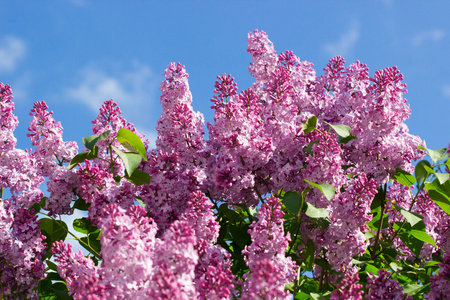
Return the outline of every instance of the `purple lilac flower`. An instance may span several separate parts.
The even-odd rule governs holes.
[[[368,282],[366,286],[367,292],[365,296],[368,300],[377,300],[381,299],[398,300],[412,299],[412,297],[408,297],[407,294],[403,293],[403,287],[396,281],[390,278],[391,274],[387,271],[380,269],[378,272],[377,276],[373,275],[369,276],[367,280]]]
[[[431,291],[427,294],[423,296],[427,299],[436,300],[444,299],[450,295],[450,252],[447,251],[444,256],[443,262],[439,264],[439,269],[436,274],[430,277],[430,282],[432,283],[430,287]]]
[[[284,291],[284,285],[294,281],[296,265],[290,258],[285,256],[290,238],[289,234],[285,237],[283,226],[283,218],[284,213],[281,210],[281,204],[278,198],[272,196],[266,199],[266,201],[261,207],[258,214],[258,221],[251,224],[249,232],[252,240],[252,244],[244,248],[243,252],[246,256],[244,258],[250,270],[244,277],[245,280],[242,289],[242,296],[245,299],[288,299],[290,294]]]
[[[358,268],[356,267],[345,270],[344,276],[341,280],[337,286],[336,290],[333,291],[331,295],[330,300],[361,300],[364,292],[362,289],[362,285],[358,283],[360,279],[358,273]]]

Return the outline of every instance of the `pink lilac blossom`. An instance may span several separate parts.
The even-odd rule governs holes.
[[[343,277],[337,286],[336,290],[331,293],[330,300],[362,300],[363,293],[364,293],[362,284],[358,283],[360,279],[358,273],[358,267],[354,267],[346,270]]]
[[[100,239],[102,245],[101,256],[103,261],[101,267],[102,281],[111,283],[110,299],[146,299],[154,266],[155,235],[157,230],[156,225],[153,220],[147,217],[144,209],[140,206],[132,206],[126,211],[115,204],[110,204],[103,209],[103,214],[101,220],[102,233]]]
[[[430,279],[431,284],[430,288],[431,290],[428,294],[424,295],[425,299],[435,300],[446,299],[450,294],[450,252],[447,251],[444,256],[443,262],[439,264],[439,269],[436,274],[433,275]]]
[[[195,283],[199,299],[229,299],[233,289],[234,276],[230,270],[232,263],[230,259],[230,254],[221,247],[216,244],[219,233],[220,227],[212,210],[213,204],[200,191],[189,194],[188,203],[189,208],[185,211],[180,219],[192,223],[197,241],[195,247],[199,256],[198,262],[195,268]]]
[[[13,114],[14,108],[14,102],[12,101],[13,97],[11,88],[8,84],[4,84],[0,82],[0,126],[2,129],[0,132],[0,156],[4,153],[13,149],[17,143],[17,139],[15,138],[13,133],[18,124],[17,117]]]
[[[289,234],[285,236],[283,226],[283,218],[284,213],[281,210],[281,204],[278,198],[272,196],[267,198],[265,203],[261,207],[257,216],[259,220],[250,225],[249,233],[253,244],[246,246],[242,252],[245,256],[244,258],[250,270],[244,277],[244,283],[242,287],[242,295],[243,299],[290,299],[290,293],[284,290],[284,285],[294,281],[296,265],[290,258],[285,256],[290,238]]]
[[[38,163],[39,174],[46,177],[51,177],[54,170],[58,165],[60,166],[64,163],[68,163],[77,153],[77,146],[76,142],[64,142],[62,138],[63,131],[60,122],[55,122],[52,116],[53,112],[47,110],[48,108],[47,104],[43,101],[38,101],[34,103],[33,108],[30,113],[32,119],[28,128],[29,133],[27,135],[31,140],[33,146],[35,146],[34,152]]]
[[[412,300],[412,297],[408,297],[407,294],[403,293],[403,287],[397,281],[390,278],[391,274],[387,271],[380,269],[377,275],[372,274],[368,276],[367,281],[368,282],[366,286],[367,292],[364,297],[370,300],[377,300],[381,299],[398,300]]]
[[[107,286],[100,283],[99,270],[95,265],[91,258],[84,256],[81,250],[76,253],[72,253],[72,244],[66,244],[61,241],[58,241],[53,244],[52,252],[58,265],[58,272],[62,279],[66,281],[69,294],[76,300],[89,299],[96,300],[107,299],[110,295],[107,290]]]
[[[40,280],[44,278],[44,270],[43,259],[45,255],[46,245],[44,241],[45,237],[41,233],[39,227],[39,222],[33,210],[28,210],[21,207],[13,213],[9,203],[5,201],[0,201],[0,291],[6,296],[13,298],[19,295],[31,299],[37,299],[38,295],[35,289]]]
[[[350,267],[352,258],[360,253],[364,253],[368,246],[368,242],[364,234],[368,231],[366,223],[372,219],[370,206],[373,198],[377,192],[375,179],[370,178],[369,180],[365,174],[361,174],[352,178],[346,187],[345,191],[334,198],[331,202],[331,209],[330,213],[331,225],[322,233],[311,237],[317,244],[327,250],[327,261],[337,270],[342,270],[343,267]],[[323,238],[323,243],[320,242]]]
[[[180,163],[189,168],[196,168],[205,167],[205,147],[203,123],[203,115],[198,112],[194,112],[192,106],[192,96],[189,89],[188,76],[184,66],[179,63],[171,63],[164,73],[165,79],[161,84],[160,89],[162,93],[161,97],[162,112],[156,128],[158,132],[158,137],[156,142],[157,148],[163,152],[176,152],[179,156]]]

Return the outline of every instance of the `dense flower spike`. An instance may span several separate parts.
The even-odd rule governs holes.
[[[439,269],[438,274],[435,274],[430,278],[431,286],[430,285],[431,292],[425,295],[425,298],[433,300],[444,299],[450,294],[450,252],[446,252],[442,263],[439,264]]]
[[[258,222],[252,223],[250,233],[252,241],[251,246],[246,246],[243,252],[246,255],[245,260],[250,270],[250,274],[246,274],[245,282],[242,288],[244,299],[289,299],[290,295],[284,291],[284,285],[290,283],[295,278],[295,264],[290,257],[284,256],[290,240],[289,234],[284,236],[283,222],[282,218],[284,214],[281,210],[281,204],[278,198],[274,197],[269,197],[259,210],[258,218]]]
[[[343,278],[339,283],[337,288],[331,295],[330,300],[362,300],[363,293],[362,286],[363,285],[358,283],[359,279],[359,276],[357,272],[357,267],[352,268],[347,270]]]
[[[39,229],[39,222],[33,210],[28,210],[20,207],[14,214],[9,206],[8,202],[0,201],[0,291],[3,291],[5,297],[13,298],[13,295],[22,295],[23,298],[37,298],[37,293],[35,289],[40,280],[44,278],[44,266],[42,261],[45,254],[46,245],[43,241],[45,238],[41,233]]]
[[[412,297],[408,297],[407,294],[403,293],[403,287],[396,281],[390,278],[390,273],[386,271],[380,269],[377,275],[371,274],[368,278],[368,282],[366,287],[368,292],[364,296],[369,300],[389,299],[400,300],[406,300],[404,299],[412,300]]]
[[[13,132],[17,126],[18,122],[17,117],[13,115],[14,106],[14,102],[12,102],[13,97],[11,87],[6,84],[0,83],[0,125],[1,129],[0,134],[0,155],[7,151],[12,150],[15,146],[17,141],[13,134]]]

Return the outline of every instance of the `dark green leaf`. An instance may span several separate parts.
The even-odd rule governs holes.
[[[89,208],[91,204],[84,201],[84,199],[80,198],[74,202],[73,208],[76,209],[84,211],[87,211]]]
[[[302,199],[299,193],[297,192],[289,191],[287,192],[286,192],[283,198],[283,203],[289,211],[295,215],[299,215],[300,209],[302,205]]]
[[[143,171],[136,168],[130,177],[126,177],[129,181],[138,186],[146,184],[149,184],[151,179],[150,175]]]
[[[411,225],[407,223],[405,223],[398,235],[404,244],[418,257],[424,244],[424,242],[414,237],[411,233]]]
[[[425,168],[426,167],[432,168],[431,167],[430,163],[426,160],[420,160],[415,167],[415,174],[417,181],[419,184],[423,183],[426,179],[428,177],[429,173]]]
[[[354,139],[358,139],[357,138],[355,135],[351,134],[350,135],[344,138],[339,138],[339,143],[345,144]]]
[[[304,147],[303,150],[304,151],[313,156],[315,154],[312,152],[312,148],[314,144],[319,144],[319,140],[316,140],[311,142],[307,145],[309,146]]]
[[[61,240],[65,240],[66,237],[68,232],[68,228],[64,221],[55,220],[47,218],[43,218],[39,220],[40,222],[39,228],[40,228],[42,233],[48,238],[49,237],[51,238],[52,242]]]
[[[56,295],[58,299],[59,300],[73,300],[73,298],[72,297],[68,295],[68,291],[67,287],[64,283],[60,282],[57,282],[52,285],[52,289]]]
[[[95,232],[99,229],[93,225],[92,222],[85,217],[81,217],[83,218],[75,219],[73,222],[73,228],[77,231],[84,234]]]
[[[239,246],[242,250],[244,248],[251,239],[249,234],[248,232],[249,226],[250,225],[246,224],[242,226],[230,226],[229,228],[234,240]]]
[[[86,160],[89,160],[97,158],[98,152],[98,147],[96,146],[94,146],[92,151],[87,152],[83,152],[78,154],[74,157],[72,159],[69,164],[68,168],[69,170],[72,169],[80,163],[82,163]]]
[[[302,253],[302,260],[305,265],[307,270],[312,270],[312,269],[314,262],[315,246],[314,242],[310,239],[308,239],[305,248]]]
[[[42,197],[40,201],[40,207],[43,208],[45,207],[47,199],[49,198],[45,197]]]
[[[384,192],[382,188],[379,188],[377,193],[373,199],[371,205],[371,210],[373,210],[379,208],[384,200]]]
[[[87,149],[92,150],[97,142],[103,140],[104,140],[109,136],[110,132],[110,130],[109,130],[99,135],[101,136],[93,135],[82,138],[83,143]]]
[[[317,121],[317,117],[315,116],[313,116],[308,119],[308,120],[303,123],[302,124],[302,128],[305,134],[307,134],[316,129]]]
[[[136,153],[139,153],[146,162],[148,160],[147,159],[145,147],[143,143],[139,137],[133,132],[132,131],[125,128],[120,128],[117,134],[117,139],[121,145],[128,149],[129,150]]]
[[[34,214],[36,214],[40,211],[41,207],[39,203],[35,203],[29,207],[29,210],[33,210],[34,212]]]
[[[57,271],[57,265],[51,261],[50,260],[46,260],[46,263],[49,269],[52,270]]]
[[[414,176],[407,172],[401,169],[397,168],[393,178],[395,180],[401,184],[408,187],[416,183],[416,180]]]
[[[124,163],[128,177],[130,177],[139,165],[142,160],[142,159],[141,155],[133,152],[123,152],[114,146],[111,146],[113,150],[117,153]]]
[[[327,199],[330,200],[334,197],[335,193],[335,189],[332,185],[328,184],[319,184],[309,181],[305,179],[304,181],[308,183],[313,187],[314,187],[318,188]]]

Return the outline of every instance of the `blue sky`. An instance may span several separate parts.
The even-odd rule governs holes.
[[[82,137],[91,134],[91,121],[95,118],[102,102],[112,98],[121,106],[124,117],[153,140],[156,136],[155,126],[161,112],[159,87],[164,69],[172,61],[184,63],[189,74],[194,109],[203,112],[206,120],[212,122],[213,112],[210,108],[216,76],[225,72],[234,76],[240,90],[248,88],[253,81],[247,69],[251,57],[246,53],[248,32],[257,29],[266,31],[278,52],[292,50],[300,59],[312,62],[320,76],[328,60],[335,55],[342,55],[348,64],[359,60],[369,66],[371,76],[378,69],[397,65],[402,72],[409,92],[406,96],[413,112],[407,123],[412,134],[419,135],[431,149],[446,147],[450,141],[450,22],[448,17],[450,2],[440,1],[262,1],[114,1],[69,0],[49,1],[0,1],[3,13],[0,19],[0,81],[11,85],[15,96],[16,111],[20,124],[16,134],[21,148],[31,147],[25,136],[29,118],[28,114],[34,101],[45,100],[54,114],[55,119],[61,121],[65,131],[64,140],[76,140],[80,146]]]

